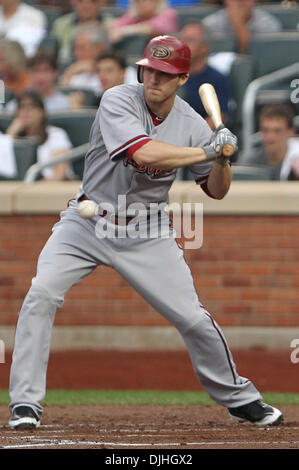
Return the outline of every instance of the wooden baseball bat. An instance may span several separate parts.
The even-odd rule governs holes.
[[[216,129],[218,130],[224,127],[221,116],[221,112],[219,103],[217,95],[214,87],[209,83],[204,83],[199,87],[198,92],[201,99],[204,107],[207,113],[211,118]],[[222,154],[227,157],[229,157],[233,155],[235,151],[233,146],[229,144],[225,144],[222,150]]]

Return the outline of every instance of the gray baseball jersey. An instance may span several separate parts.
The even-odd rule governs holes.
[[[166,143],[184,147],[200,147],[209,143],[212,132],[206,121],[191,108],[187,103],[177,96],[174,105],[166,119],[160,125],[155,126],[146,104],[143,92],[143,85],[120,85],[105,92],[91,131],[90,139],[91,147],[86,157],[83,181],[79,196],[83,193],[90,199],[100,204],[103,200],[113,205],[117,213],[117,198],[118,194],[126,195],[127,205],[137,202],[142,203],[147,207],[152,203],[168,203],[168,192],[176,176],[176,170],[164,171],[139,165],[126,156],[126,150],[136,143],[144,141],[150,138]],[[211,162],[204,162],[190,167],[195,177],[202,183],[206,180],[211,168]]]

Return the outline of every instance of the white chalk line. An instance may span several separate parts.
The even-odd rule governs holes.
[[[40,444],[33,444],[35,443],[29,444],[9,446],[2,446],[1,449],[18,448],[39,447],[54,446],[77,445],[84,446],[88,446],[92,445],[97,446],[113,446],[138,447],[151,446],[149,447],[158,446],[180,446],[182,443],[119,443],[115,442],[87,441],[62,441],[58,442],[51,442]]]
[[[42,443],[36,443],[19,445],[15,445],[1,446],[2,449],[16,449],[38,447],[68,446],[105,446],[128,447],[165,447],[174,446],[178,447],[183,445],[177,442],[173,443],[167,443],[163,442],[157,443],[122,443],[116,442],[94,441],[79,441],[63,440],[61,441],[57,441]],[[261,445],[299,445],[299,441],[212,441],[208,442],[187,442],[183,444],[185,446],[213,446],[234,445],[232,446],[256,445],[260,446]]]
[[[39,429],[44,428],[51,428],[81,427],[91,427],[93,428],[97,427],[101,427],[101,422],[97,423],[78,423],[58,424],[60,423],[52,424],[41,424]],[[136,423],[121,423],[113,422],[113,426],[122,427],[122,426],[129,427],[136,427]],[[202,430],[205,426],[206,429],[211,429],[209,425],[202,426],[201,424],[197,423],[184,423],[184,426],[189,427],[199,426]],[[144,426],[147,428],[156,428],[157,423],[142,423],[138,422],[138,427],[142,427]],[[227,430],[229,426],[223,425],[223,426],[215,428],[221,430]],[[0,425],[0,429],[9,427],[7,425]],[[238,424],[234,420],[230,425]],[[168,426],[172,429],[174,427]],[[105,426],[107,427],[107,423]],[[177,428],[180,429],[182,428]]]
[[[134,424],[113,423],[113,426],[119,426],[116,428],[108,428],[105,424],[105,428],[101,428],[101,424],[87,423],[70,423],[68,424],[43,424],[37,429],[40,430],[57,429],[61,428],[63,430],[58,432],[64,432],[65,429],[70,428],[82,427],[87,428],[97,428],[101,432],[131,432],[133,429],[126,429],[127,426],[131,426],[136,428],[136,423]],[[220,427],[202,426],[198,423],[198,431],[205,431],[226,432],[235,428],[240,424],[233,422],[230,427],[226,426]],[[162,425],[157,428],[157,423],[153,423],[152,425],[148,423],[138,423],[138,427],[140,428],[144,425],[146,425],[148,429],[134,429],[134,432],[163,432],[163,427]],[[269,430],[273,429],[274,430],[287,429],[277,426],[271,427],[267,426],[261,427],[255,426],[254,428],[255,430],[264,431],[265,429]],[[187,429],[189,426],[193,428],[197,424],[191,423],[189,424],[184,424],[184,428],[181,427],[177,428],[170,426],[171,432],[180,431],[183,429]],[[7,425],[0,425],[0,429],[12,429]],[[292,426],[288,429],[294,430],[298,430],[299,427]],[[243,423],[242,426],[250,426],[250,423]],[[164,426],[165,431],[168,430]],[[126,427],[122,428],[122,426],[126,426]],[[153,426],[152,428],[149,426]]]
[[[67,429],[78,428],[82,427],[97,428],[99,433],[110,433],[110,434],[123,432],[126,433],[132,433],[134,424],[126,423],[126,428],[121,428],[121,424],[117,429],[101,429],[99,424],[89,423],[70,423],[65,425],[61,424],[55,424],[43,425],[37,430],[38,434],[33,436],[29,435],[15,435],[16,430],[12,430],[7,426],[0,426],[0,427],[9,429],[14,435],[4,435],[0,436],[0,440],[10,440],[14,441],[19,440],[31,441],[26,444],[8,445],[0,446],[3,449],[39,447],[68,446],[100,446],[139,447],[143,446],[154,447],[182,446],[182,442],[178,443],[169,443],[165,442],[153,443],[146,442],[140,443],[130,443],[98,441],[91,441],[81,440],[85,435],[79,434],[75,434],[72,440],[68,440],[60,439],[59,435],[55,440],[55,433],[60,434],[67,432]],[[260,441],[216,441],[194,442],[187,442],[183,444],[185,446],[211,446],[229,445],[236,446],[245,445],[298,445],[299,441]],[[161,428],[139,429],[134,429],[135,434],[127,434],[127,437],[135,437],[144,438],[157,437],[157,434],[147,434],[150,433],[159,433],[160,437],[170,432],[161,430]],[[225,432],[233,429],[226,427],[202,427],[199,425],[198,430],[201,432]],[[285,428],[276,427],[274,428],[264,427],[255,429],[261,431],[269,431],[273,430],[277,431],[281,429],[285,430]],[[52,434],[52,438],[42,437],[41,430]],[[178,431],[182,432],[182,429],[175,429],[171,428],[171,434]],[[295,430],[299,429],[297,426],[290,429]],[[148,428],[152,425],[146,424]],[[128,430],[127,426],[132,426]]]

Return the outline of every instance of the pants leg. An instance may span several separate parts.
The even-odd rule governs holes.
[[[56,311],[63,303],[65,293],[74,285],[90,273],[97,265],[108,261],[101,247],[103,242],[94,238],[94,226],[82,219],[78,222],[71,220],[64,220],[55,225],[52,234],[41,253],[38,261],[36,277],[32,281],[32,285],[23,303],[19,316],[16,329],[13,357],[10,375],[10,386],[11,410],[17,404],[30,404],[38,414],[42,413],[41,403],[45,396],[46,386],[46,374],[49,355],[52,327]]]
[[[236,407],[261,398],[259,393],[251,381],[238,375],[229,347],[220,328],[200,302],[196,293],[191,272],[184,258],[183,252],[173,238],[160,239],[127,241],[127,250],[120,252],[115,267],[124,278],[159,312],[176,327],[181,334],[188,350],[195,372],[203,387],[215,401],[227,407]]]

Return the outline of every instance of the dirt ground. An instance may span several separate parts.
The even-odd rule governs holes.
[[[41,426],[37,431],[11,431],[7,425],[8,415],[8,407],[0,407],[0,449],[179,449],[299,449],[299,407],[287,406],[281,407],[285,417],[283,423],[277,427],[258,428],[249,424],[240,424],[233,421],[225,408],[218,406],[93,406],[60,406],[46,407]],[[48,389],[60,388],[69,389],[145,389],[168,390],[202,390],[194,373],[187,353],[183,351],[168,352],[74,351],[72,352],[53,352],[50,357],[47,382]],[[250,378],[261,392],[299,392],[298,364],[292,364],[289,351],[246,350],[232,352],[240,375]],[[6,354],[6,364],[0,364],[0,389],[8,388],[9,372],[11,361],[11,354]]]
[[[235,423],[229,416],[225,408],[218,406],[104,406],[91,405],[93,406],[54,406],[45,409],[42,425],[39,429],[32,431],[11,431],[6,424],[8,413],[6,407],[0,407],[0,448],[5,449],[146,449],[283,449],[292,449],[299,448],[299,407],[285,406],[281,408],[285,416],[284,423],[276,427],[259,428],[248,423],[244,424]]]

